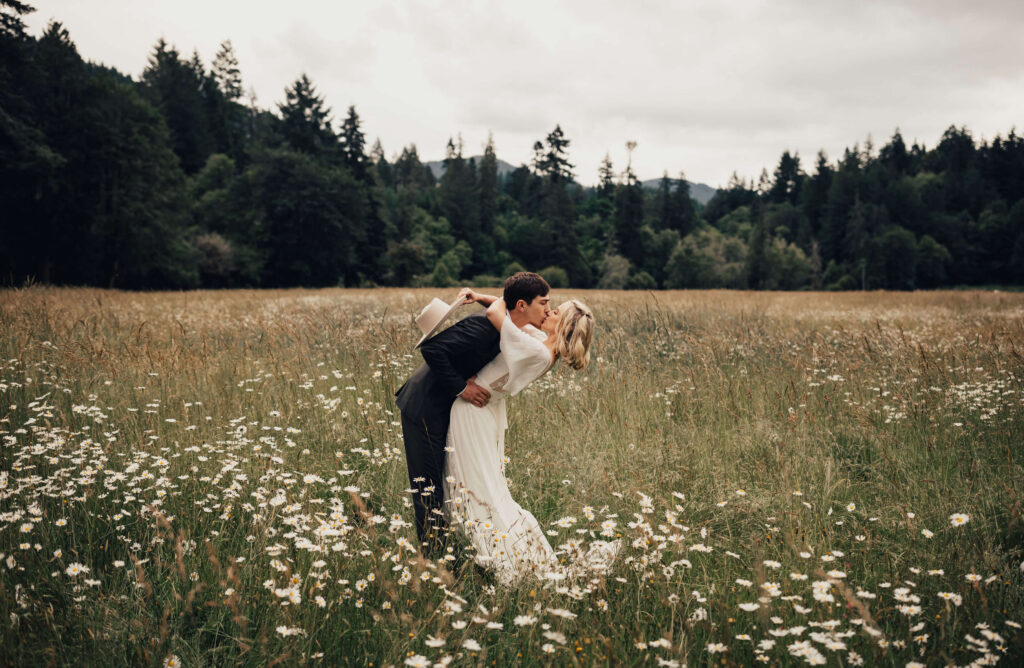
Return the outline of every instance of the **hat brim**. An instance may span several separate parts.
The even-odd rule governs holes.
[[[434,335],[455,309],[468,302],[461,298],[450,304],[446,313],[442,316],[431,330],[422,336],[420,340],[415,344],[414,349],[418,348],[429,338]]]

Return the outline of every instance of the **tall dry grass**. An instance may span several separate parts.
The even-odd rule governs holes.
[[[993,293],[902,293],[570,292],[592,306],[600,324],[588,372],[558,368],[511,402],[507,453],[513,495],[552,531],[551,542],[571,560],[572,542],[617,535],[625,544],[612,573],[565,581],[527,581],[507,591],[467,562],[429,562],[416,555],[394,391],[419,362],[412,316],[437,290],[250,291],[136,294],[94,289],[36,289],[0,292],[0,619],[5,621],[0,656],[9,664],[358,664],[579,664],[832,663],[964,665],[979,659],[1013,663],[1024,654],[1022,583],[1024,295]]]

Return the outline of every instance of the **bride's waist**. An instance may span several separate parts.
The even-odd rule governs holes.
[[[487,404],[481,407],[476,405],[461,398],[457,398],[452,408],[453,412],[464,412],[467,416],[471,415],[476,411],[489,412],[500,425],[505,425],[506,407],[505,396],[503,393],[493,392]]]

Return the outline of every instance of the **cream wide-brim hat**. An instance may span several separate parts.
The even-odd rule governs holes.
[[[452,312],[459,306],[467,302],[463,299],[458,299],[451,304],[447,304],[437,298],[433,298],[431,302],[427,305],[415,319],[417,325],[423,334],[422,338],[415,344],[414,349],[419,347],[425,341],[433,335]]]

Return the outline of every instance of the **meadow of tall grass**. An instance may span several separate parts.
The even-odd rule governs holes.
[[[531,578],[508,590],[459,553],[431,562],[417,553],[395,390],[419,363],[413,315],[432,297],[453,298],[456,290],[298,290],[136,294],[87,289],[32,288],[0,293],[0,662],[7,665],[655,665],[1019,665],[1024,655],[1024,356],[1024,294],[977,292],[812,294],[792,293],[554,291],[589,302],[600,324],[586,373],[559,367],[510,401],[507,471],[515,498],[537,516],[568,565],[591,541],[617,537],[624,544],[610,572]]]

